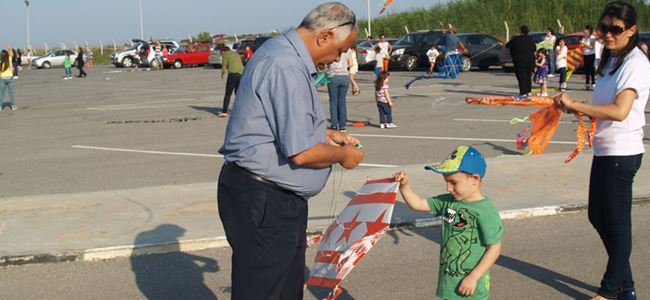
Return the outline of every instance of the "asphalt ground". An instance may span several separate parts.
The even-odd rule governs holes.
[[[0,198],[7,197],[101,191],[156,186],[216,182],[222,160],[217,152],[223,141],[226,120],[215,117],[221,107],[226,82],[219,79],[219,70],[205,68],[153,71],[107,67],[95,67],[88,70],[89,76],[84,79],[62,80],[63,69],[25,71],[15,82],[18,111],[0,111],[1,144],[3,157],[0,161]],[[509,125],[512,117],[523,117],[535,111],[536,107],[499,107],[471,106],[464,103],[465,96],[486,95],[512,95],[518,93],[514,75],[495,69],[488,71],[462,73],[458,79],[435,79],[418,81],[407,91],[402,85],[422,72],[391,72],[391,93],[396,100],[393,114],[397,129],[379,129],[372,84],[372,72],[358,73],[362,94],[347,98],[348,121],[367,121],[371,125],[359,128],[348,126],[348,132],[362,140],[366,154],[363,169],[386,165],[422,164],[441,160],[459,144],[473,144],[487,157],[523,154],[515,148],[516,133],[526,128],[528,124]],[[547,152],[566,152],[574,149],[576,125],[572,116],[565,116]],[[589,100],[591,92],[575,90],[571,92],[577,99]],[[581,77],[577,75],[570,80],[569,88],[582,88]],[[328,113],[326,88],[321,88],[323,105]],[[557,85],[557,78],[553,78],[550,86]]]
[[[181,252],[123,258],[101,261],[0,267],[0,299],[230,299],[230,248],[218,248],[194,252]],[[491,272],[491,299],[587,299],[595,293],[606,264],[606,253],[595,231],[588,222],[586,212],[553,216],[504,221],[503,252]],[[346,292],[338,299],[434,299],[437,280],[440,227],[425,228],[406,228],[388,231],[341,284]],[[647,267],[650,263],[650,232],[646,229],[650,224],[650,206],[642,205],[633,207],[633,249],[631,261],[639,299],[644,299],[650,292],[650,272]],[[305,291],[305,299],[321,299],[328,291],[311,287]],[[307,268],[313,265],[316,247],[307,250]]]

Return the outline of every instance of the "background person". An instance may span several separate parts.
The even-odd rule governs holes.
[[[87,75],[87,73],[83,70],[85,62],[84,61],[83,47],[78,47],[78,54],[75,60],[75,64],[79,71],[78,78],[85,78]]]
[[[556,55],[556,63],[557,71],[560,75],[559,82],[559,91],[566,91],[567,87],[567,82],[566,84],[567,76],[567,61],[568,49],[565,43],[565,38],[561,37],[557,39],[558,44],[554,51]]]
[[[9,98],[9,108],[12,110],[16,110],[14,89],[13,76],[13,52],[11,46],[7,45],[5,50],[0,51],[0,112],[4,106],[4,100],[5,90],[8,94]]]
[[[584,59],[584,69],[586,78],[585,81],[585,90],[589,90],[595,87],[595,74],[596,74],[594,65],[596,56],[595,53],[595,48],[596,38],[594,35],[594,31],[591,25],[586,25],[583,32],[587,35],[580,41],[583,47]]]
[[[355,44],[348,50],[347,54],[348,58],[347,63],[349,70],[349,79],[351,87],[351,95],[359,95],[361,91],[360,90],[357,82],[355,78],[359,68],[358,64],[357,55],[357,49]]]
[[[597,119],[597,127],[593,143],[594,155],[590,172],[588,211],[589,220],[598,233],[606,249],[608,256],[607,266],[597,293],[592,299],[618,299],[637,300],[630,262],[632,239],[631,216],[633,183],[635,175],[640,166],[645,149],[643,144],[645,119],[645,109],[650,93],[650,61],[638,47],[639,37],[636,12],[633,6],[620,0],[607,4],[597,27],[603,35],[605,49],[598,70],[600,76],[592,97],[592,104],[577,102],[564,92],[556,97],[556,103],[564,111],[579,112]]]
[[[532,83],[532,74],[534,69],[536,45],[533,39],[528,34],[529,30],[527,26],[520,26],[520,35],[513,37],[506,45],[510,52],[514,66],[515,74],[518,82],[519,90],[519,95],[522,97],[530,96]]]
[[[551,27],[547,27],[546,32],[545,41],[546,41],[545,45],[546,47],[545,48],[548,54],[548,59],[547,59],[549,66],[549,72],[548,77],[554,77],[555,71],[556,73],[555,58],[555,53],[554,49],[556,44],[557,38],[555,35],[554,31]]]
[[[344,133],[327,129],[327,119],[314,81],[318,67],[323,67],[337,60],[343,51],[347,51],[356,40],[356,17],[349,8],[337,1],[318,5],[303,20],[298,28],[268,40],[258,49],[247,65],[241,80],[231,116],[228,121],[224,143],[219,152],[224,155],[225,161],[219,176],[218,191],[218,210],[228,241],[232,248],[232,299],[302,299],[305,267],[306,230],[308,213],[308,199],[320,192],[326,183],[332,165],[338,164],[347,169],[356,167],[365,155],[356,146],[360,141]]]
[[[230,99],[233,91],[236,95],[244,68],[243,63],[240,55],[233,51],[226,45],[220,45],[220,50],[222,58],[221,79],[223,80],[227,72],[228,75],[222,108],[222,112],[218,113],[218,117],[223,118],[228,117]]]
[[[349,74],[347,68],[347,52],[342,54],[339,60],[331,63],[328,70],[328,76],[330,81],[327,85],[329,100],[329,104],[331,125],[330,129],[346,132],[347,114],[347,103],[346,98],[350,83],[349,80]]]

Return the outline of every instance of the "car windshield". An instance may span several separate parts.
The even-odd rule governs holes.
[[[416,43],[417,37],[416,35],[411,34],[407,34],[398,40],[394,45],[412,45]]]
[[[174,51],[174,53],[178,53],[185,52],[186,48],[186,46],[182,46],[178,48]]]

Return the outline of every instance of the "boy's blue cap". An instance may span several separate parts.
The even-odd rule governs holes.
[[[425,166],[425,169],[433,171],[442,174],[451,174],[459,172],[464,172],[470,174],[477,174],[484,178],[486,171],[486,163],[480,152],[471,146],[459,146],[450,156],[450,157],[436,164]]]

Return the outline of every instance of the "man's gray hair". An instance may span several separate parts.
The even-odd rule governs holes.
[[[356,15],[346,6],[339,2],[328,2],[318,6],[308,13],[301,23],[299,27],[304,28],[311,32],[318,32],[326,30],[333,30],[336,39],[341,40],[345,39],[352,31],[356,26]]]

